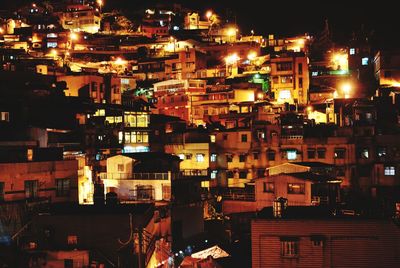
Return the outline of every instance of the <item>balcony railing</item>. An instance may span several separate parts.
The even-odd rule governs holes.
[[[168,180],[169,178],[168,173],[109,173],[105,174],[101,174],[101,179],[106,179],[125,180]]]
[[[255,195],[254,191],[252,191],[241,189],[230,189],[223,193],[223,200],[242,201],[246,201],[251,202],[255,201]]]
[[[209,175],[208,169],[183,169],[185,170],[181,170],[181,175],[185,177],[204,177]]]

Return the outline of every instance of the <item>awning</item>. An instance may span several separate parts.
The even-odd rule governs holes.
[[[212,247],[196,253],[194,253],[190,256],[193,258],[205,259],[209,257],[207,256],[212,256],[214,260],[215,259],[226,257],[229,257],[230,255],[222,249],[216,245]]]

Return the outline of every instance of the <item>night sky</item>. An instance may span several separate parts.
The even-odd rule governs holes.
[[[397,47],[394,43],[400,41],[400,26],[399,13],[394,2],[384,0],[371,2],[366,0],[362,1],[341,0],[333,1],[316,0],[294,1],[267,1],[245,0],[241,1],[235,0],[174,0],[104,0],[106,4],[105,10],[120,9],[126,12],[131,12],[148,7],[157,2],[166,3],[178,2],[187,7],[203,11],[210,9],[216,10],[220,14],[224,14],[228,8],[236,15],[236,20],[242,33],[248,33],[252,28],[257,33],[265,34],[272,33],[284,35],[299,34],[308,32],[312,34],[320,32],[324,25],[324,20],[328,19],[334,39],[339,42],[347,41],[351,36],[352,32],[359,32],[363,24],[366,32],[374,32],[375,41],[379,41],[379,46],[390,47]],[[26,2],[31,2],[26,0],[0,0],[0,10]]]

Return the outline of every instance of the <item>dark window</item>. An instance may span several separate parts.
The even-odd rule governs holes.
[[[258,152],[254,152],[253,154],[253,158],[254,160],[258,160],[259,158],[259,153]]]
[[[274,193],[274,182],[263,182],[263,192]]]
[[[38,189],[38,180],[28,180],[24,182],[25,196],[27,198],[35,198],[37,197]]]
[[[248,178],[247,177],[247,172],[245,171],[240,171],[239,174],[239,178],[244,179]]]
[[[345,175],[345,168],[343,167],[336,167],[336,175],[340,177],[346,176]]]
[[[303,71],[303,69],[302,71],[303,67],[302,63],[298,63],[298,74],[301,75],[302,75]]]
[[[315,159],[316,153],[315,149],[308,149],[307,152],[308,159]]]
[[[358,158],[361,159],[369,159],[369,149],[367,148],[359,148],[358,153]]]
[[[305,184],[303,183],[288,183],[288,194],[305,194]]]
[[[242,154],[240,155],[239,156],[239,162],[245,162],[246,160],[246,155]]]
[[[299,78],[298,82],[298,86],[299,88],[303,88],[303,78]]]
[[[5,184],[4,182],[0,182],[0,201],[3,201],[4,199]]]
[[[227,162],[232,162],[233,158],[233,155],[229,154],[227,155],[226,156]]]
[[[317,151],[317,157],[320,159],[325,159],[326,155],[326,149],[324,148],[318,148]]]
[[[241,137],[241,141],[243,142],[247,142],[247,134],[242,134]]]
[[[223,140],[227,140],[228,139],[228,135],[226,134],[223,135]]]
[[[336,148],[334,152],[334,158],[337,159],[345,159],[346,151],[344,148]]]
[[[392,72],[390,71],[384,71],[384,77],[387,78],[391,78],[392,76]]]
[[[281,62],[277,63],[277,71],[288,71],[292,70],[292,62]]]
[[[59,197],[66,197],[70,195],[70,179],[56,179],[56,196]]]
[[[270,150],[268,151],[267,152],[267,157],[269,161],[275,161],[275,151]]]

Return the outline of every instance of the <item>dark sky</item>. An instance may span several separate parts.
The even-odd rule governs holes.
[[[324,25],[324,20],[328,19],[330,25],[332,30],[333,37],[339,41],[344,40],[350,37],[353,31],[360,31],[361,25],[369,32],[374,31],[376,39],[379,39],[381,44],[386,45],[397,46],[396,42],[400,42],[400,14],[396,6],[396,2],[387,0],[374,1],[364,0],[365,1],[343,0],[332,1],[322,0],[305,0],[301,1],[283,0],[241,0],[156,0],[104,0],[106,4],[106,9],[117,8],[129,12],[133,12],[138,9],[150,6],[155,2],[166,3],[178,2],[188,7],[197,9],[203,12],[208,9],[216,10],[220,14],[224,14],[228,8],[236,15],[236,19],[242,32],[248,32],[253,28],[256,33],[295,34],[308,32],[312,34],[321,31]],[[30,2],[26,0],[0,0],[0,9],[21,2]]]

